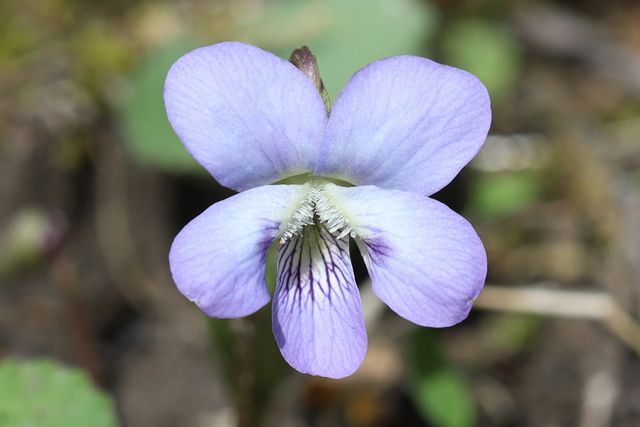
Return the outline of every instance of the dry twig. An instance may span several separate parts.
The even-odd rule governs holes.
[[[597,320],[602,322],[618,337],[640,356],[640,325],[614,300],[610,294],[604,292],[572,291],[550,289],[537,287],[515,288],[510,288],[487,285],[481,294],[475,302],[474,306],[480,309],[508,312],[517,312],[551,316],[568,317]]]

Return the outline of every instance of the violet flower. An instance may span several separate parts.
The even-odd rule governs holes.
[[[164,93],[169,121],[187,149],[217,181],[239,193],[206,209],[177,235],[169,253],[172,275],[180,291],[211,317],[232,318],[251,315],[269,302],[270,295],[265,282],[267,251],[271,242],[278,241],[277,287],[273,299],[273,330],[282,354],[289,364],[301,372],[335,378],[345,377],[356,371],[366,354],[367,339],[359,295],[350,260],[349,239],[355,239],[371,276],[373,292],[395,312],[418,325],[434,327],[450,326],[466,318],[485,281],[487,263],[484,247],[469,222],[429,196],[450,182],[481,148],[491,122],[490,102],[486,89],[474,75],[412,55],[379,60],[358,71],[345,86],[328,116],[322,97],[310,79],[290,62],[253,46],[233,41],[196,49],[178,60],[168,73]],[[292,176],[302,176],[307,182],[299,185],[273,184]]]

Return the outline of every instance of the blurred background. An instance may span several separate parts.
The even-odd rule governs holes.
[[[640,4],[632,0],[135,0],[0,0],[0,426],[247,427],[251,426],[458,427],[483,426],[640,426],[640,367],[637,320],[640,314]],[[359,372],[344,380],[330,380],[298,374],[282,360],[271,333],[270,306],[243,320],[210,320],[178,293],[169,273],[167,254],[173,237],[190,219],[233,192],[218,185],[185,151],[166,120],[162,95],[163,80],[172,62],[191,49],[228,40],[249,42],[287,58],[295,48],[307,44],[315,54],[332,100],[356,70],[375,60],[400,54],[420,55],[473,72],[486,84],[492,97],[494,122],[484,150],[437,198],[463,214],[478,229],[489,254],[489,285],[466,322],[441,330],[419,328],[392,313],[371,297],[361,259],[353,260],[361,283],[369,334],[369,353]]]

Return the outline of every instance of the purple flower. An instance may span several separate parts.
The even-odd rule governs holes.
[[[469,222],[429,196],[450,182],[479,150],[486,137],[491,121],[490,102],[486,89],[478,79],[467,72],[413,56],[390,57],[368,65],[354,75],[337,98],[329,117],[319,92],[305,74],[289,62],[253,46],[233,41],[194,50],[177,61],[167,75],[164,93],[168,119],[188,150],[221,184],[241,193],[215,204],[189,223],[176,237],[170,252],[171,272],[180,291],[211,317],[230,318],[251,315],[271,300],[265,281],[267,250],[272,241],[278,241],[278,269],[272,316],[275,338],[286,361],[301,372],[337,378],[355,373],[366,353],[367,341],[359,294],[350,262],[349,237],[356,241],[371,276],[373,292],[399,315],[422,326],[447,327],[466,318],[485,281],[487,263],[484,247]],[[306,182],[299,185],[269,185],[299,174]]]

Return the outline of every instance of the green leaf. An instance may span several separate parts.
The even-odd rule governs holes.
[[[377,1],[365,0],[329,0],[325,2],[331,11],[333,24],[321,38],[310,43],[310,47],[318,59],[322,78],[334,101],[348,80],[357,70],[370,63],[386,57],[403,54],[424,55],[426,42],[439,24],[439,13],[430,3],[411,0],[381,0]]]
[[[173,46],[166,46],[161,50],[151,54],[147,58],[131,77],[129,94],[119,107],[119,117],[124,136],[126,153],[139,163],[147,166],[180,173],[189,172],[201,173],[205,171],[186,150],[173,130],[167,119],[163,97],[164,82],[168,71],[172,64],[181,56],[199,46],[195,43],[184,42]]]
[[[262,47],[272,50],[281,57],[288,58],[294,49],[307,45],[317,58],[322,79],[333,101],[348,80],[357,70],[370,63],[386,57],[404,54],[422,55],[428,47],[428,43],[440,24],[440,11],[429,2],[413,0],[282,0],[272,2],[261,23],[253,23],[252,38],[260,41]]]
[[[415,0],[288,0],[266,2],[258,20],[246,17],[246,28],[238,28],[237,40],[256,44],[284,58],[289,58],[293,50],[307,44],[317,57],[322,78],[333,100],[355,71],[372,62],[382,58],[402,54],[423,54],[428,41],[435,32],[440,22],[440,12],[428,2]],[[172,64],[182,55],[203,44],[185,42],[171,46],[164,46],[161,51],[151,54],[132,77],[129,97],[119,107],[119,115],[127,154],[143,165],[174,172],[205,172],[189,154],[180,142],[167,121],[162,94],[166,74]]]
[[[472,394],[465,379],[455,369],[444,367],[418,380],[415,387],[415,399],[418,409],[427,420],[437,427],[469,427],[475,425],[476,416],[475,405]]]
[[[423,328],[417,328],[410,338],[411,350],[410,366],[412,374],[410,385],[411,396],[418,410],[425,420],[435,427],[470,427],[476,424],[476,408],[473,394],[462,374],[447,362],[443,354],[437,335],[434,331]]]
[[[108,396],[94,387],[86,374],[81,370],[64,367],[50,360],[21,361],[5,358],[0,364],[0,427],[114,427],[118,425],[111,400]]]
[[[258,20],[246,17],[246,28],[238,28],[237,39],[257,45],[287,59],[294,50],[304,45],[308,45],[316,56],[325,86],[334,100],[353,73],[367,64],[386,57],[403,54],[424,55],[428,41],[438,28],[440,21],[440,11],[430,3],[416,0],[289,0],[266,2]],[[168,69],[180,56],[203,44],[187,42],[163,47],[161,51],[149,55],[131,78],[130,94],[118,110],[125,141],[126,152],[137,161],[145,165],[175,172],[205,172],[181,144],[167,121],[162,96],[163,85]]]
[[[515,84],[519,74],[522,54],[518,43],[514,35],[503,25],[472,18],[459,18],[446,28],[442,37],[442,45],[443,61],[449,65],[455,66],[475,74],[485,85],[494,101],[502,98],[510,92]]]
[[[517,172],[489,173],[478,175],[473,182],[470,199],[469,208],[477,214],[490,218],[497,218],[507,216],[518,212],[534,203],[540,197],[543,187],[543,179],[533,171],[519,171]]]
[[[514,354],[530,351],[537,344],[541,329],[544,324],[544,319],[540,316],[516,314],[499,314],[485,317],[481,324],[481,329],[482,339],[491,347],[497,350],[501,353]]]

